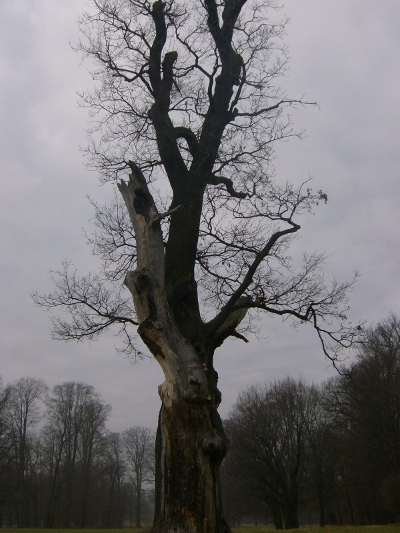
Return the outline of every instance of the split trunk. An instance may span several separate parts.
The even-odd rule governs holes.
[[[119,187],[128,209],[135,231],[137,246],[137,269],[127,274],[125,283],[131,292],[140,326],[137,331],[164,371],[165,381],[158,389],[162,404],[156,442],[156,495],[153,533],[224,533],[230,529],[223,518],[220,489],[219,470],[222,461],[228,450],[228,445],[217,410],[220,400],[220,394],[217,388],[217,376],[212,364],[213,350],[208,344],[204,335],[204,342],[194,342],[183,335],[175,316],[167,300],[165,286],[164,247],[160,225],[160,218],[141,171],[133,166],[130,184],[121,183]]]

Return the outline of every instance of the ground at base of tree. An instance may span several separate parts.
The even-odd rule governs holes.
[[[290,531],[297,531],[300,533],[400,533],[400,524],[390,524],[388,525],[354,526],[326,526],[324,529],[314,525],[306,526],[302,526],[298,529]],[[100,533],[106,531],[109,533],[150,533],[150,527],[140,528],[121,528],[117,529],[97,528],[88,528],[84,529],[74,528],[67,529],[55,528],[51,529],[39,528],[7,528],[3,527],[2,530],[12,530],[13,533],[38,533],[45,531],[56,533],[69,533],[73,530],[73,533]],[[270,533],[278,531],[272,526],[242,526],[232,528],[233,533]]]
[[[53,527],[55,528],[33,527],[0,527],[0,531],[16,533],[73,533],[103,533],[107,530],[107,533],[150,533],[150,527],[135,527],[113,528],[97,527],[77,528],[73,527],[67,528]]]
[[[302,526],[298,529],[294,529],[289,531],[297,531],[300,533],[400,533],[400,524],[390,524],[388,525],[353,526],[348,525],[344,526],[327,526],[324,528],[314,525]],[[277,531],[274,526],[244,526],[232,528],[233,533],[272,533],[273,531]]]

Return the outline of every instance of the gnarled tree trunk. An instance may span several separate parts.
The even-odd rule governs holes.
[[[219,423],[219,419],[215,409],[206,402],[191,402],[177,398],[161,406],[156,446],[156,504],[153,532],[188,531],[217,532],[230,531],[223,518],[219,478],[219,469],[221,462],[227,451],[227,443]]]
[[[164,371],[165,381],[158,389],[162,404],[160,413],[156,447],[156,508],[153,532],[223,532],[230,529],[223,519],[219,478],[219,467],[229,448],[217,410],[220,400],[220,394],[217,388],[217,377],[212,365],[213,349],[207,345],[206,334],[203,342],[191,342],[182,333],[167,301],[164,286],[164,248],[160,224],[161,215],[157,211],[142,173],[135,165],[131,164],[132,171],[130,183],[121,182],[119,188],[127,206],[135,232],[137,244],[137,269],[127,274],[125,283],[131,292],[140,324],[138,332]]]

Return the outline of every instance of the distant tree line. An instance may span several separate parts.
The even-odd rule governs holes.
[[[278,530],[299,527],[299,521],[324,524],[382,524],[398,521],[400,517],[400,321],[393,315],[374,328],[368,331],[354,361],[337,376],[320,385],[310,385],[301,380],[296,381],[289,378],[264,385],[253,386],[241,393],[226,423],[226,429],[231,441],[231,451],[223,466],[224,503],[226,515],[232,525],[249,520],[273,522]]]
[[[395,522],[400,519],[400,321],[393,315],[372,329],[368,330],[355,358],[338,376],[318,385],[291,378],[251,387],[241,393],[225,425],[232,449],[223,464],[222,476],[224,509],[231,526],[252,520],[262,523],[273,522],[277,529],[297,528],[299,523],[342,524],[374,524]],[[14,383],[0,387],[0,525],[63,527],[121,527],[125,525],[141,526],[143,511],[151,521],[154,472],[154,432],[147,428],[133,427],[121,433],[108,432],[106,425],[111,410],[92,386],[78,382],[68,382],[55,386],[50,393],[42,379],[22,378]]]
[[[50,393],[43,380],[27,377],[0,388],[0,526],[38,527],[84,527],[88,526],[121,527],[125,524],[140,526],[143,512],[147,512],[147,520],[151,520],[154,471],[154,435],[152,430],[140,427],[132,427],[121,433],[109,432],[105,426],[111,410],[92,386],[81,382],[67,382],[55,386]]]

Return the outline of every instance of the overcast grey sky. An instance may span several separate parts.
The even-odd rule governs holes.
[[[115,352],[112,334],[90,344],[66,344],[50,340],[48,315],[41,309],[35,308],[29,295],[34,289],[43,292],[51,290],[49,271],[58,268],[66,257],[84,274],[96,266],[81,234],[92,214],[86,194],[100,200],[112,193],[111,187],[99,187],[96,176],[83,167],[79,145],[85,145],[86,110],[78,109],[76,92],[92,84],[86,65],[69,47],[77,38],[76,18],[85,6],[83,0],[0,0],[0,179],[1,291],[0,328],[1,358],[0,373],[6,383],[24,376],[42,377],[50,387],[67,380],[90,382],[114,410],[108,427],[118,431],[134,425],[156,426],[159,403],[156,386],[164,380],[156,362],[149,359],[136,366]],[[314,187],[328,193],[328,204],[319,207],[316,214],[302,220],[302,238],[296,246],[330,253],[326,271],[340,280],[359,270],[362,275],[351,296],[351,319],[376,322],[399,309],[400,139],[400,1],[395,0],[287,0],[283,11],[291,18],[286,42],[290,47],[291,75],[282,82],[293,99],[305,94],[309,100],[318,101],[320,108],[300,109],[294,116],[295,124],[308,130],[304,142],[293,141],[279,146],[277,163],[278,179],[298,181],[314,177]],[[302,329],[297,333],[277,318],[262,323],[263,340],[245,344],[239,341],[225,343],[215,358],[223,397],[221,412],[225,417],[240,390],[254,382],[293,376],[318,381],[335,373],[324,357],[312,329]]]

